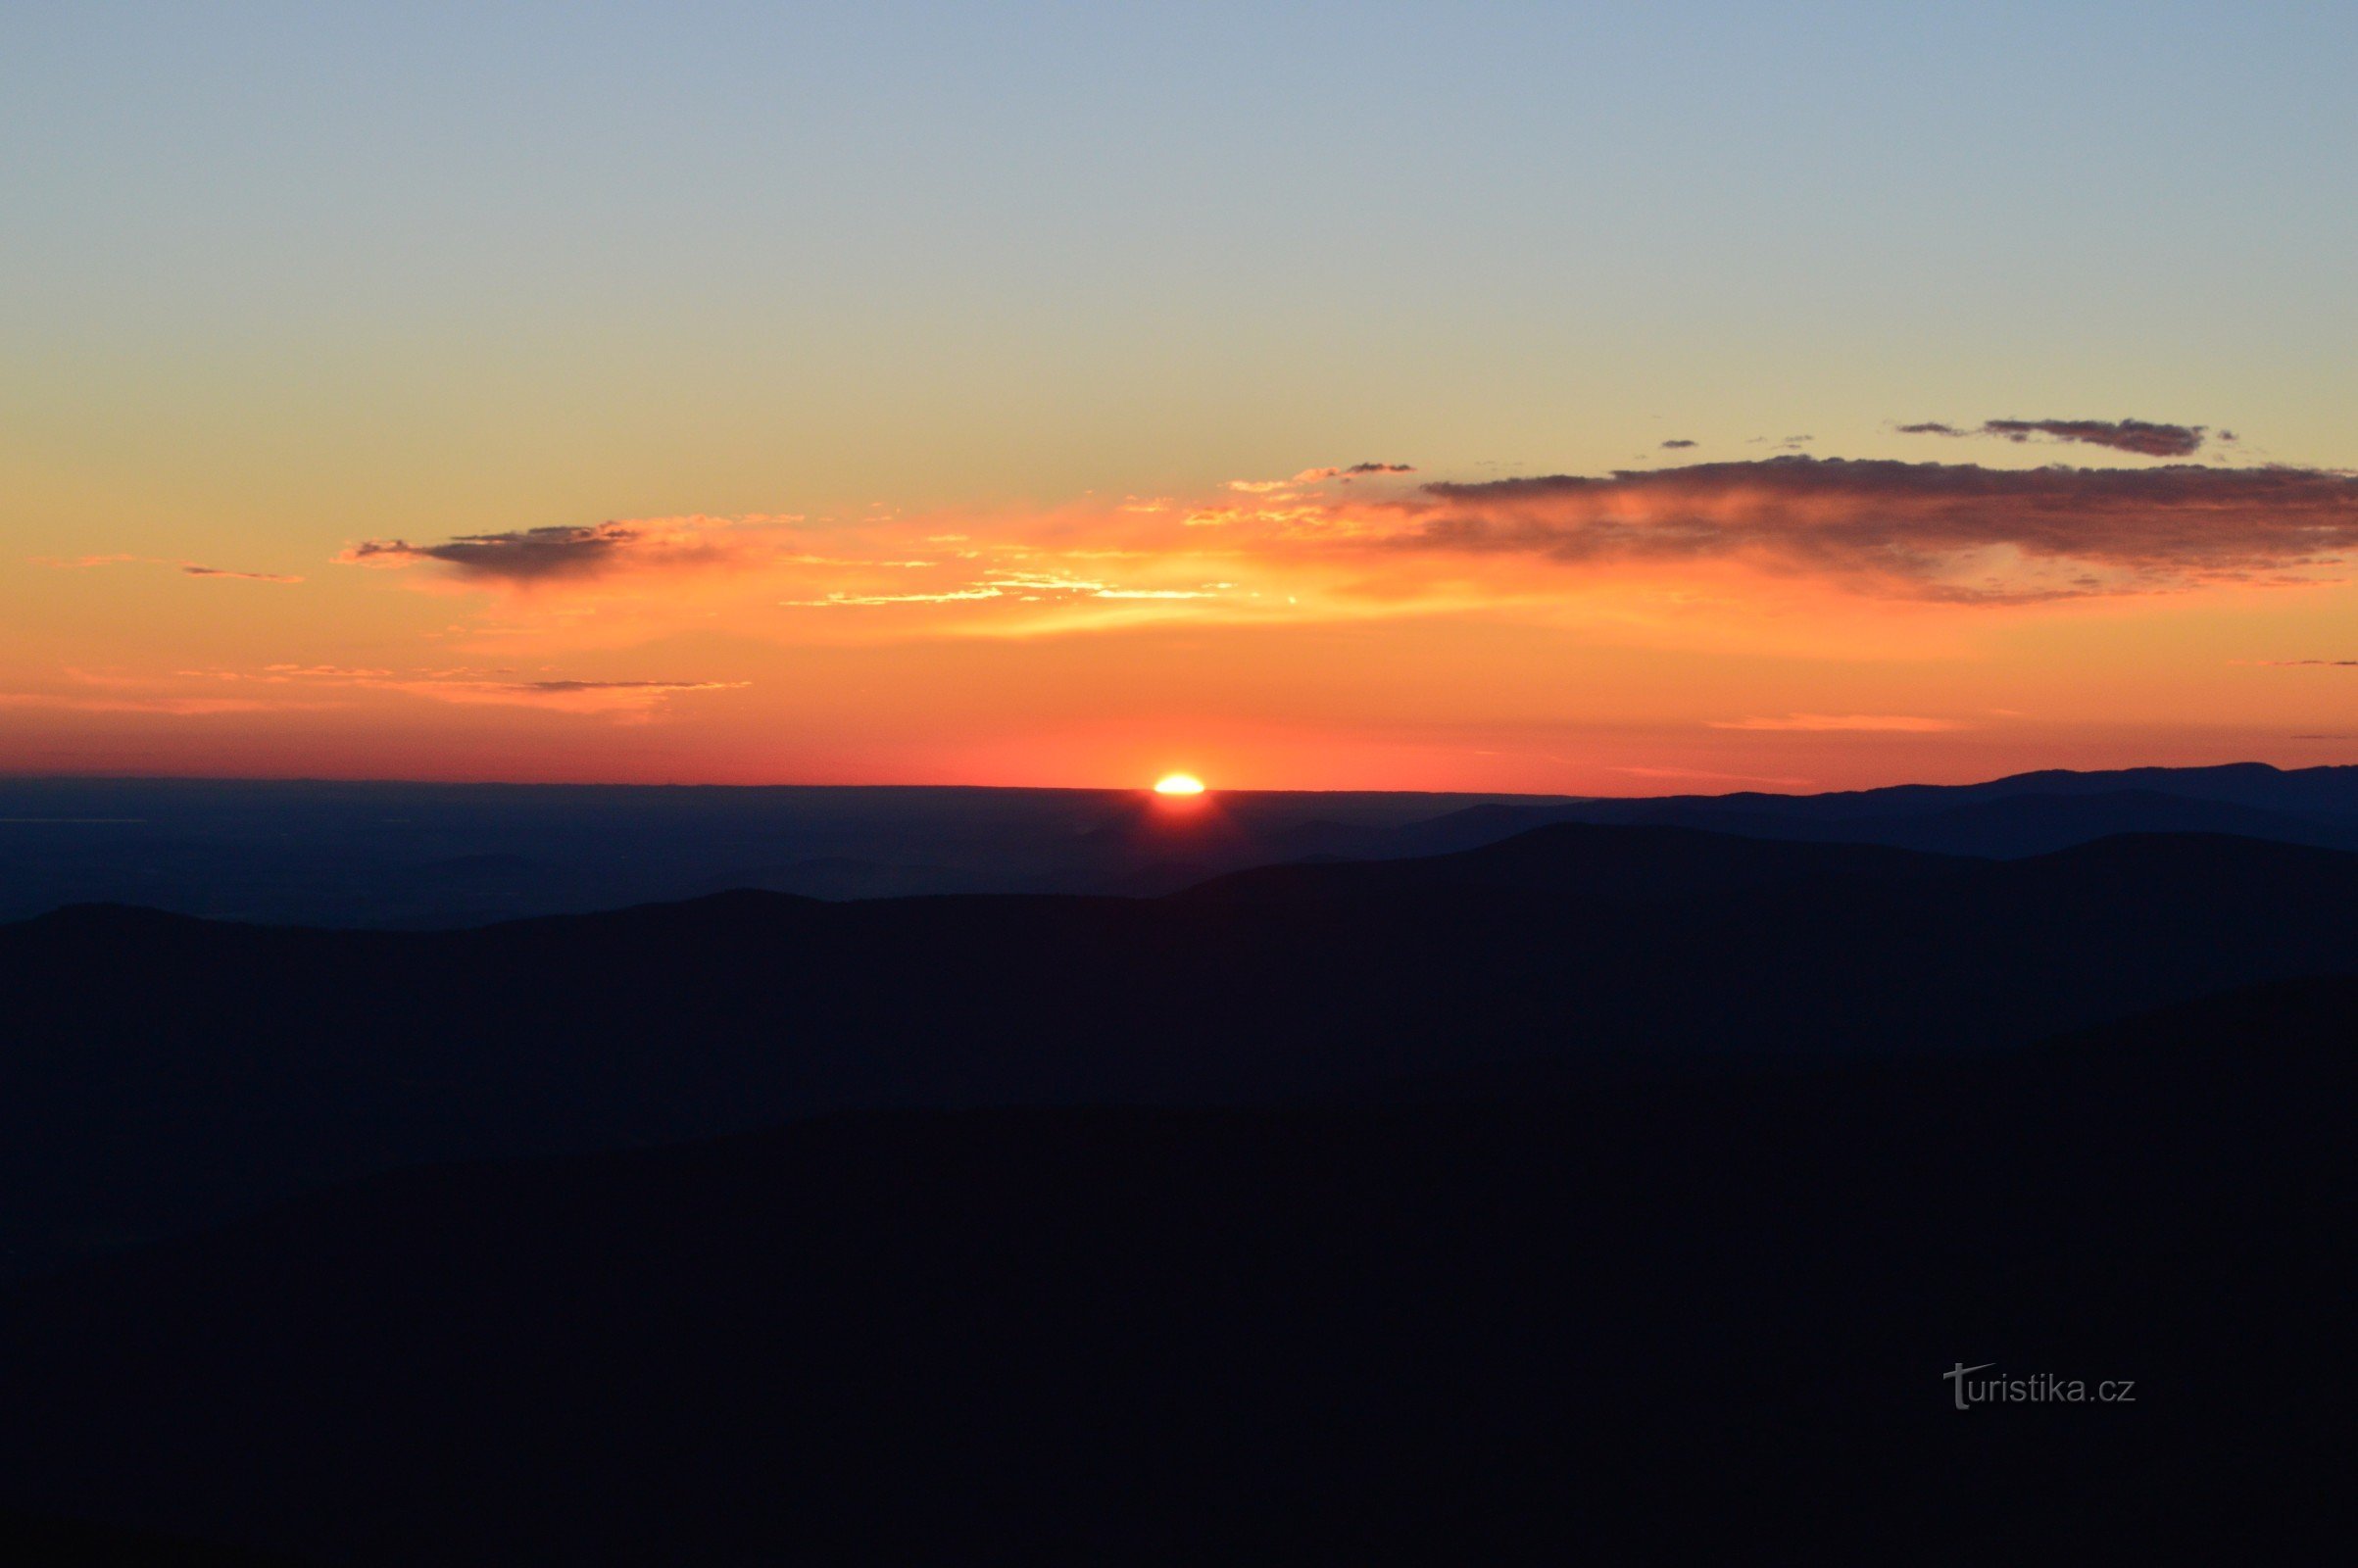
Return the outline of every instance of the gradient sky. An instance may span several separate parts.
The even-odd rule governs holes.
[[[1127,784],[1184,766],[1219,785],[1599,792],[1835,787],[2142,761],[2358,761],[2357,432],[2358,7],[2318,5],[430,6],[16,6],[0,42],[0,770],[544,779]]]

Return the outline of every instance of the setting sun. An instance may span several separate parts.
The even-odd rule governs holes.
[[[1205,792],[1205,786],[1201,779],[1187,773],[1171,773],[1160,778],[1154,787],[1155,793],[1167,796],[1196,796]]]

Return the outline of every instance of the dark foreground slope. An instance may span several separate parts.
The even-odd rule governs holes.
[[[300,1568],[295,1559],[248,1551],[184,1538],[112,1528],[51,1516],[0,1511],[0,1561],[42,1568]]]
[[[247,1211],[316,1183],[421,1161],[566,1152],[711,1136],[845,1107],[1079,1103],[1269,1103],[1356,1096],[1387,1080],[1534,1060],[1654,1074],[2013,1044],[2252,982],[2358,966],[2358,856],[2226,837],[2119,838],[2030,860],[1995,862],[1854,846],[1773,843],[1673,829],[1568,827],[1430,860],[1276,867],[1155,901],[968,897],[840,905],[756,894],[455,933],[320,932],[222,925],[114,907],[66,910],[0,933],[0,1271],[23,1272]]]
[[[1544,1549],[1552,1560],[1772,1558],[1796,1542],[1887,1561],[2114,1559],[2163,1547],[2268,1560],[2314,1529],[2343,1477],[2347,1411],[2337,1378],[2349,1250],[2353,981],[2297,983],[2195,1004],[2041,1048],[1691,1084],[1596,1083],[1512,1103],[1276,1110],[1082,1109],[861,1115],[663,1152],[406,1173],[0,1296],[0,1499],[364,1564],[1179,1561],[1469,1562]],[[2131,1402],[1955,1406],[1943,1374],[1961,1362],[1988,1376],[2133,1383]]]

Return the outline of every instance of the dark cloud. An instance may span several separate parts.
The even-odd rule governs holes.
[[[438,545],[415,546],[402,539],[366,541],[347,550],[340,559],[348,563],[397,564],[429,560],[453,565],[464,575],[514,582],[531,582],[592,574],[615,564],[619,555],[641,538],[639,530],[624,524],[609,522],[590,526],[552,526],[459,537]]]
[[[2128,418],[2119,420],[2000,418],[1987,420],[1977,427],[1959,427],[1936,420],[1898,426],[1899,433],[1932,434],[1949,437],[1987,436],[2024,443],[2036,437],[2093,445],[2147,457],[2186,457],[2200,449],[2205,439],[2206,426],[2170,424]]]
[[[1695,448],[1697,444],[1695,440],[1683,438],[1672,438],[1660,442],[1660,448],[1674,450]]]
[[[2301,659],[2297,660],[2273,660],[2255,662],[2264,667],[2358,667],[2358,659]]]
[[[2015,602],[2165,589],[2199,581],[2290,582],[2358,545],[2358,477],[2288,467],[2218,468],[2185,465],[2136,469],[2049,466],[2031,470],[1791,456],[1593,476],[1557,476],[1423,486],[1413,528],[1395,542],[1406,548],[1527,553],[1581,564],[1737,559],[1770,569],[1828,576],[1866,591],[1955,602]]]

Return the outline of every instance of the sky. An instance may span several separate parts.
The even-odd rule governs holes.
[[[2358,375],[2357,7],[2317,5],[27,5],[0,18],[0,772],[624,781],[1130,785],[1181,767],[1222,787],[1642,793],[1822,789],[2141,763],[2358,761]]]

